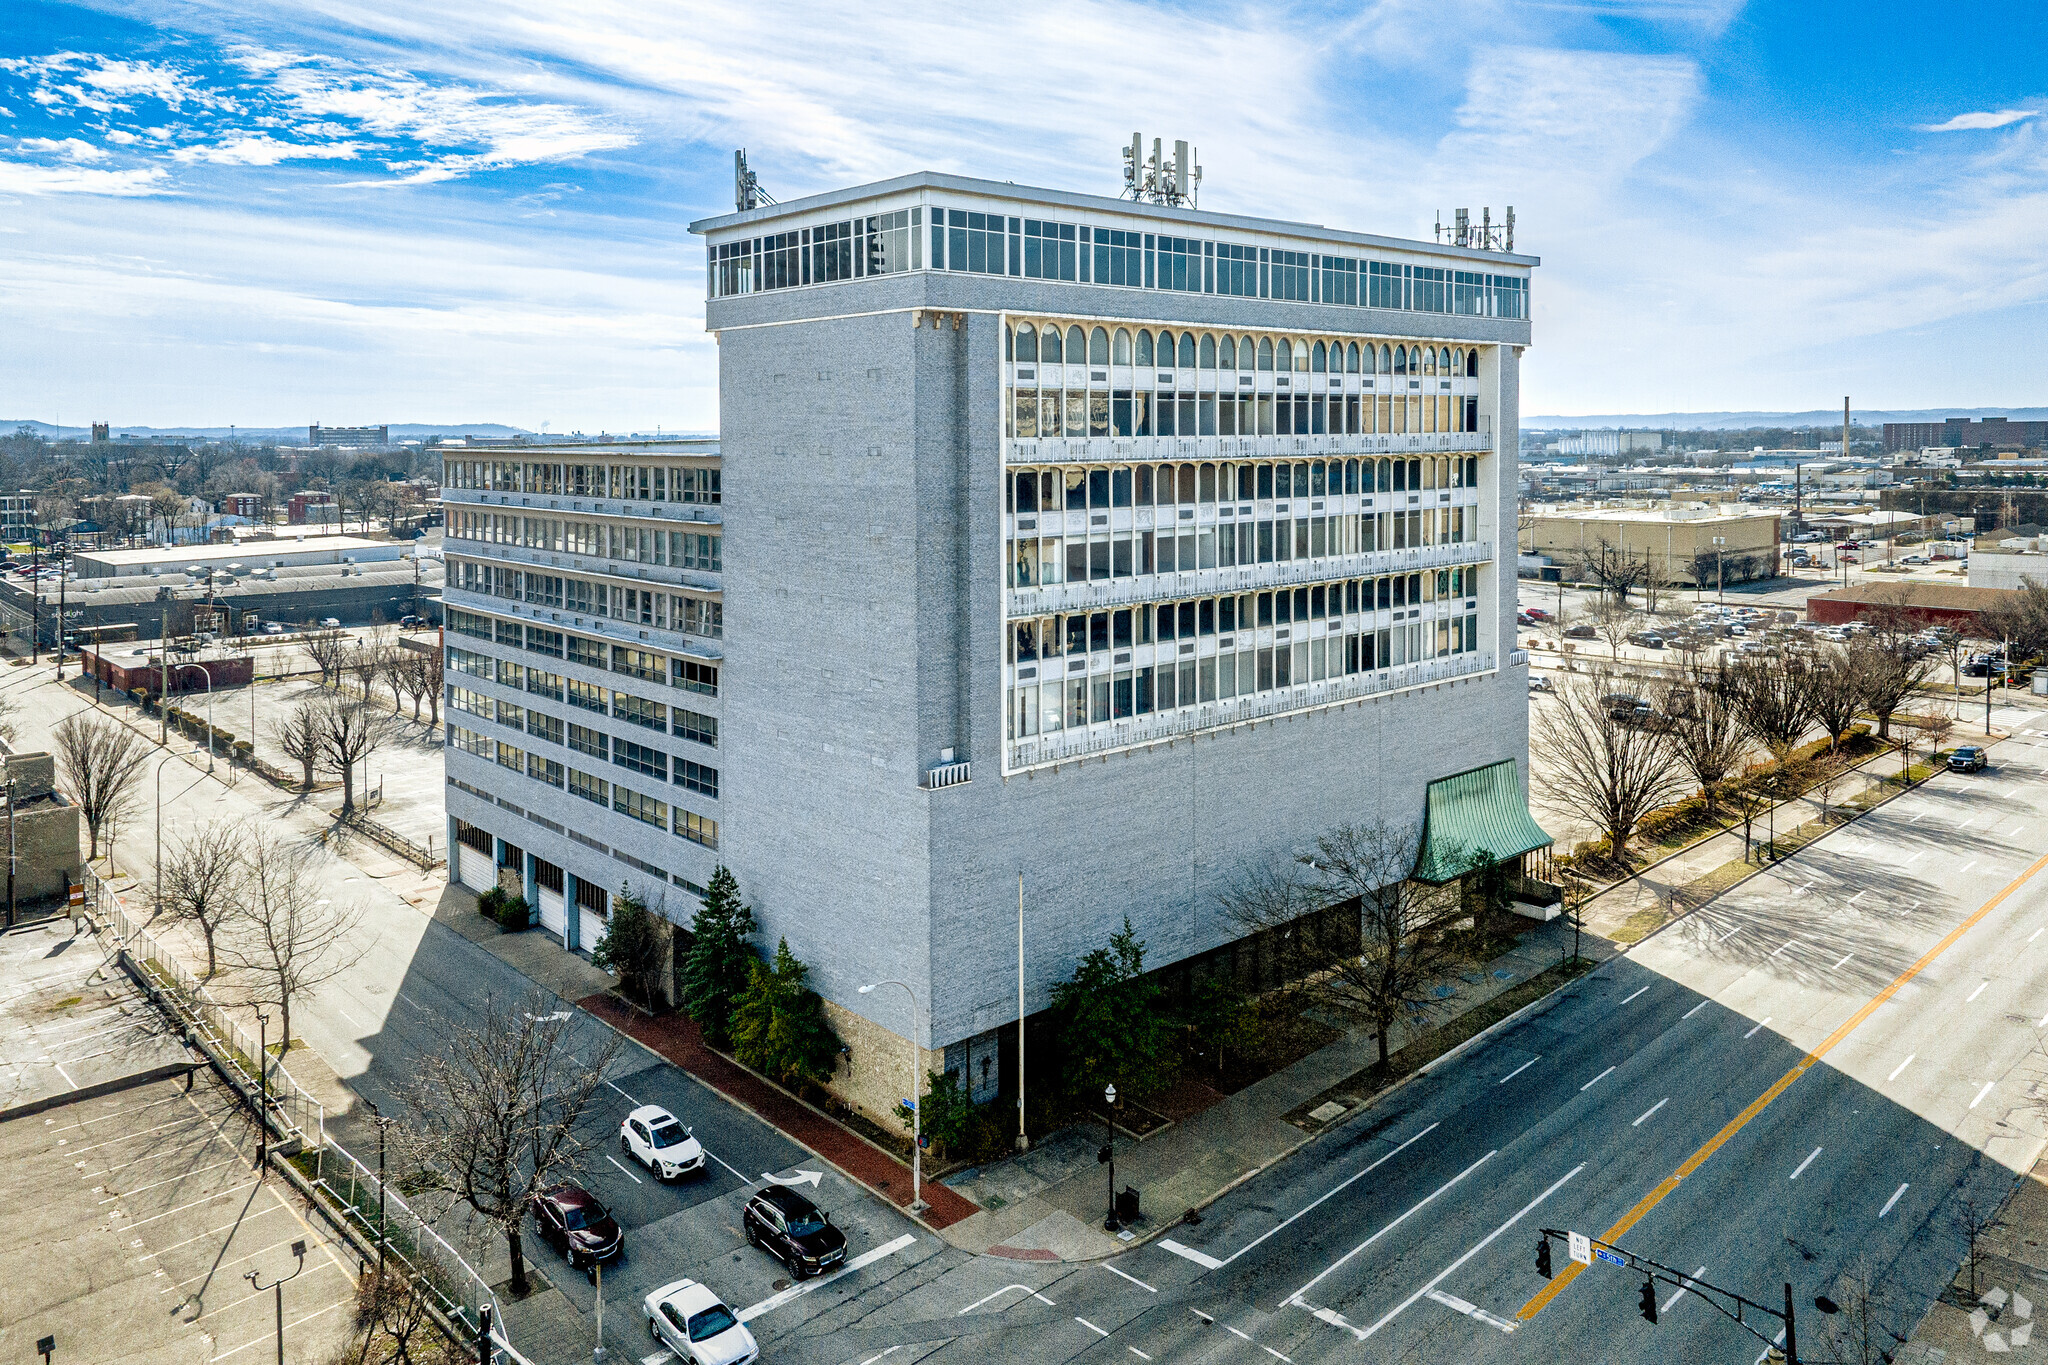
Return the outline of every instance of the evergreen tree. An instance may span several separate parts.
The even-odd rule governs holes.
[[[748,987],[755,957],[748,940],[759,929],[751,909],[741,901],[734,875],[722,863],[714,872],[702,904],[692,920],[689,945],[677,958],[678,988],[684,1010],[698,1023],[708,1043],[721,1048],[730,1044],[734,1004]]]
[[[1144,948],[1126,915],[1121,931],[1111,937],[1109,948],[1093,950],[1082,958],[1071,981],[1054,986],[1051,1005],[1058,1018],[1064,1077],[1069,1094],[1079,1098],[1099,1097],[1105,1085],[1113,1082],[1121,1093],[1139,1099],[1165,1088],[1173,1072],[1172,1021],[1159,1002],[1159,982],[1143,973]]]
[[[667,932],[665,921],[646,906],[645,902],[623,885],[612,901],[605,934],[593,949],[591,959],[595,966],[617,974],[622,992],[648,1006],[653,1007]]]
[[[733,1052],[740,1061],[792,1089],[805,1080],[821,1084],[831,1076],[841,1045],[824,1014],[822,998],[806,985],[808,968],[793,956],[783,938],[771,963],[753,962],[748,988],[735,1005],[732,1022]]]

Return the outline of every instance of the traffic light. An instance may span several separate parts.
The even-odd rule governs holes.
[[[1641,1289],[1639,1308],[1640,1315],[1647,1321],[1653,1324],[1658,1323],[1658,1309],[1656,1301],[1654,1279],[1647,1277]]]
[[[1547,1236],[1541,1236],[1539,1240],[1539,1244],[1536,1256],[1536,1267],[1539,1275],[1548,1280],[1553,1277],[1551,1248]]]

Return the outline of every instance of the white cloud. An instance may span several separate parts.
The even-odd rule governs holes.
[[[161,168],[95,169],[65,166],[49,167],[0,160],[0,193],[18,193],[38,195],[79,194],[121,197],[132,197],[165,194],[173,192],[164,182],[166,174]]]
[[[2035,117],[2039,111],[2028,109],[2008,109],[1999,111],[1982,111],[1959,114],[1940,124],[1918,126],[1920,131],[1934,133],[1975,130],[1986,130],[2004,127]]]
[[[108,141],[120,145],[132,145],[139,141],[137,135],[126,130],[114,129],[105,133]]]
[[[241,134],[217,144],[185,147],[174,151],[173,158],[181,162],[229,165],[270,166],[294,159],[354,160],[361,150],[361,144],[351,142],[308,144],[289,143],[263,134]]]
[[[78,138],[55,139],[43,138],[25,138],[19,140],[18,147],[22,152],[61,155],[74,162],[95,161],[104,159],[107,154],[104,149]]]

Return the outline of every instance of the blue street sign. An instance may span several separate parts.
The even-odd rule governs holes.
[[[1615,1266],[1626,1266],[1626,1259],[1620,1255],[1603,1247],[1595,1249],[1595,1254],[1598,1259]]]

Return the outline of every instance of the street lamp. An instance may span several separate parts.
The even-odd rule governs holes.
[[[187,663],[180,666],[198,668],[206,678],[207,698],[208,702],[207,727],[208,772],[210,776],[214,771],[214,728],[212,719],[213,687],[210,671],[205,665],[197,663]]]
[[[155,910],[160,913],[163,907],[162,892],[162,810],[161,777],[164,765],[178,755],[167,752],[159,761],[155,773]]]
[[[1107,1140],[1100,1156],[1101,1161],[1108,1167],[1108,1205],[1103,1227],[1106,1232],[1116,1233],[1122,1230],[1116,1207],[1116,1185],[1114,1171],[1114,1138],[1113,1109],[1117,1096],[1115,1087],[1112,1083],[1105,1086],[1105,1121]]]
[[[266,1011],[259,1011],[257,1015],[259,1026],[259,1055],[257,1062],[259,1077],[259,1144],[257,1160],[257,1169],[260,1179],[267,1166],[268,1112],[267,1071],[267,1029],[268,1015]]]
[[[1711,539],[1716,550],[1717,564],[1717,600],[1725,604],[1725,572],[1724,561],[1726,537],[1716,536]]]
[[[912,1097],[910,1102],[913,1118],[913,1199],[908,1208],[912,1214],[921,1214],[929,1208],[921,1198],[921,1103],[918,1097],[920,1089],[918,1082],[919,1041],[919,1003],[915,992],[908,984],[900,980],[892,979],[859,987],[859,993],[863,995],[870,993],[879,986],[894,985],[903,989],[910,998],[912,1010],[911,1030],[912,1058]]]
[[[275,1293],[276,1352],[277,1365],[284,1365],[284,1324],[282,1310],[282,1284],[294,1278],[303,1271],[307,1244],[302,1240],[293,1242],[291,1249],[299,1264],[291,1274],[277,1279],[269,1286],[264,1286],[259,1283],[257,1270],[246,1271],[243,1277],[257,1294],[269,1289]]]
[[[397,1120],[383,1116],[374,1101],[364,1097],[364,1103],[369,1109],[378,1134],[378,1212],[377,1235],[378,1267],[381,1275],[385,1262],[386,1231],[385,1194],[386,1164],[386,1128],[388,1124]]]

